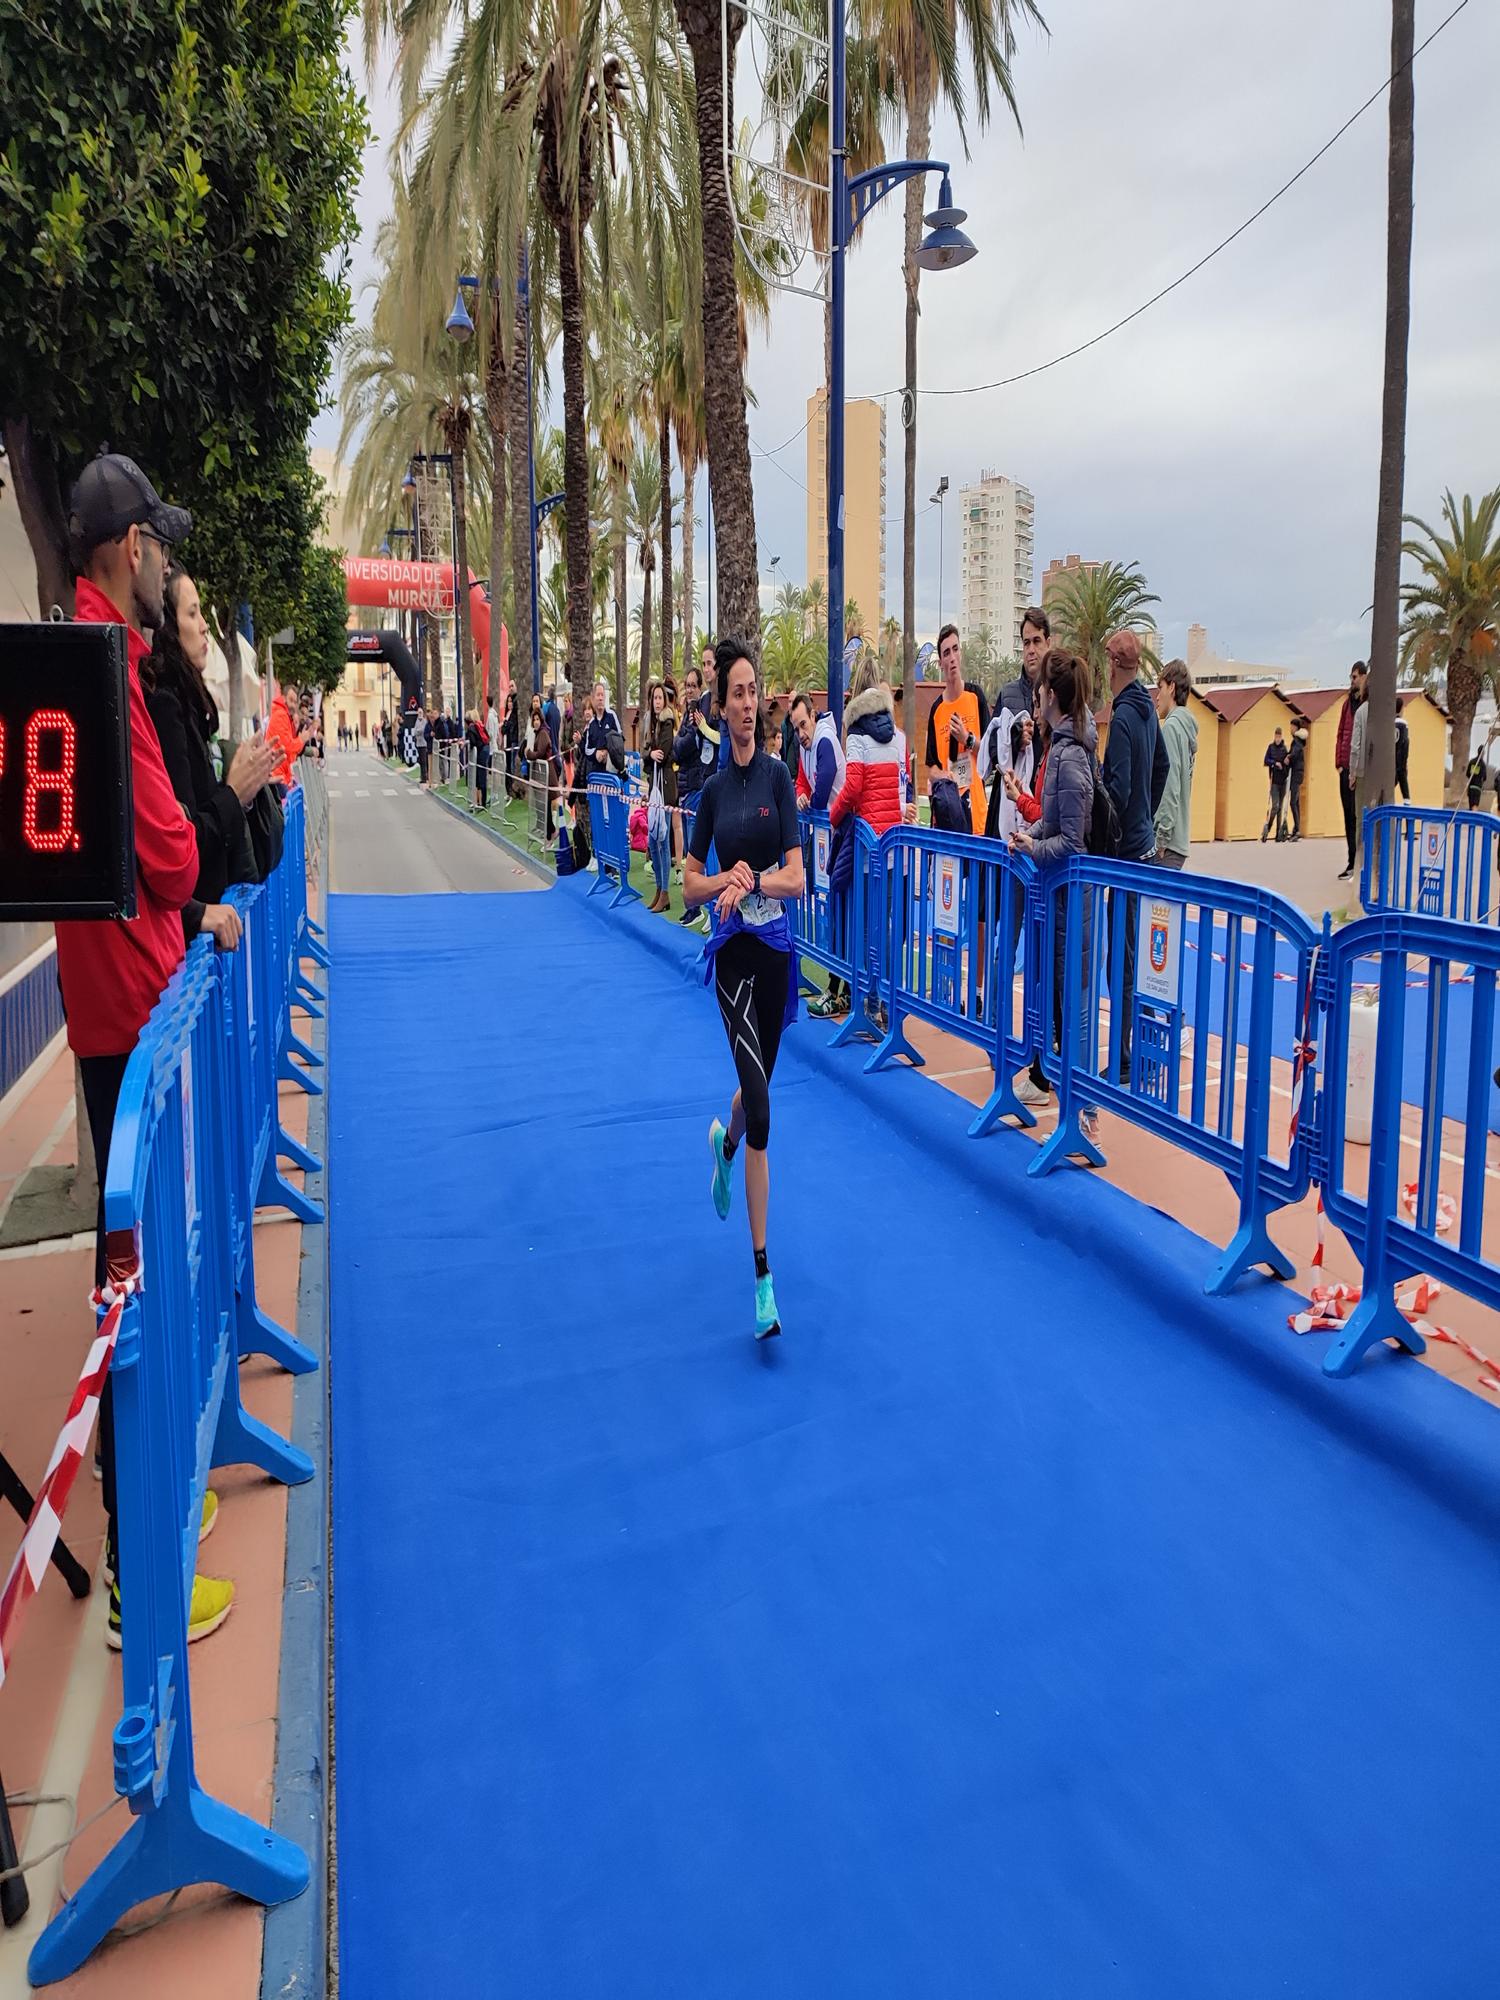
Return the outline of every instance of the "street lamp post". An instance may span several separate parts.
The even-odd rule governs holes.
[[[941,631],[943,623],[944,542],[944,523],[945,515],[943,503],[949,487],[948,475],[941,475],[936,493],[932,496],[932,504],[938,505],[940,517],[939,529],[940,537],[940,551],[938,593],[938,624]]]
[[[566,494],[560,491],[546,497],[538,503],[534,496],[534,469],[529,465],[531,475],[531,558],[532,580],[533,662],[534,691],[540,696],[542,692],[540,665],[539,580],[538,559],[540,532],[543,523],[565,502]]]
[[[460,576],[457,543],[457,503],[454,488],[453,453],[419,453],[413,454],[413,463],[446,466],[449,472],[450,500],[454,526],[452,573],[455,623],[456,707],[459,714],[463,713],[463,643],[465,623],[459,604]],[[467,576],[462,583],[467,604]],[[420,526],[420,511],[418,507],[417,518]]]
[[[396,539],[404,539],[411,542],[415,553],[417,533],[416,527],[409,528],[393,525],[389,529],[381,551],[383,555],[391,555],[390,542]],[[388,726],[394,727],[395,718],[392,713],[391,690],[391,670],[388,660],[384,667],[385,693],[385,706]],[[409,470],[403,482],[403,492],[409,487],[414,493],[415,482]],[[413,637],[416,638],[414,612],[413,617]]]
[[[931,160],[891,162],[849,178],[846,163],[846,0],[836,0],[832,10],[830,78],[831,143],[830,148],[830,273],[831,343],[826,484],[828,499],[828,699],[835,728],[842,731],[844,655],[845,283],[847,250],[861,221],[882,198],[917,175],[941,174],[939,206],[924,217],[930,229],[916,255],[921,268],[936,271],[956,267],[973,259],[977,249],[958,227],[966,213],[953,205],[949,163]]]

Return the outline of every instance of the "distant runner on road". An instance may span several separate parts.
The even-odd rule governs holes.
[[[746,1153],[745,1187],[756,1279],[756,1339],[781,1333],[766,1245],[769,1180],[770,1085],[782,1030],[796,1018],[795,944],[784,904],[804,892],[804,869],[793,782],[785,765],[758,745],[758,676],[743,642],[726,638],[715,651],[718,702],[730,744],[729,762],[704,785],[685,860],[684,897],[690,907],[713,903],[717,922],[706,951],[739,1083],[726,1125],[715,1118],[708,1133],[714,1158],[712,1198],[720,1219],[727,1219],[731,1202],[733,1163],[743,1139]],[[713,846],[721,872],[709,876],[704,865]]]

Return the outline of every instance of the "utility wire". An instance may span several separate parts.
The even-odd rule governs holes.
[[[1411,58],[1380,85],[1337,130],[1272,196],[1192,266],[1126,315],[1096,335],[1045,362],[996,381],[956,388],[918,387],[917,395],[950,397],[983,393],[1027,380],[1082,354],[1126,327],[1187,282],[1239,238],[1303,178],[1389,89],[1401,71],[1411,65],[1468,5],[1468,0],[1461,0],[1414,50]],[[900,389],[883,393],[902,394]]]
[[[1201,271],[1258,221],[1326,156],[1350,129],[1388,91],[1398,75],[1421,55],[1469,4],[1469,0],[1459,0],[1448,15],[1416,46],[1409,61],[1385,79],[1330,137],[1283,185],[1231,232],[1180,275],[1127,314],[1092,337],[1042,363],[995,381],[958,387],[917,387],[918,396],[956,397],[979,394],[1014,385],[1048,371],[1092,349],[1139,318]],[[807,430],[809,420],[773,452],[754,444],[762,456],[770,457],[795,442]],[[904,388],[897,387],[868,400],[904,395]]]

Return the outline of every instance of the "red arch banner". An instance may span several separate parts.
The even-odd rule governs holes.
[[[347,601],[351,607],[452,613],[454,565],[431,564],[391,557],[344,556]],[[488,701],[492,683],[491,662],[491,606],[482,587],[471,580],[469,592],[470,617],[474,640],[484,671],[484,695]],[[498,700],[502,705],[509,690],[508,634],[503,621],[499,624]]]

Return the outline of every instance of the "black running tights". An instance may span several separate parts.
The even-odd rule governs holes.
[[[758,1151],[767,1149],[770,1127],[770,1079],[775,1066],[787,1000],[791,963],[789,955],[742,931],[731,938],[717,954],[715,962],[716,992],[739,1082],[745,1121],[745,1144]]]

